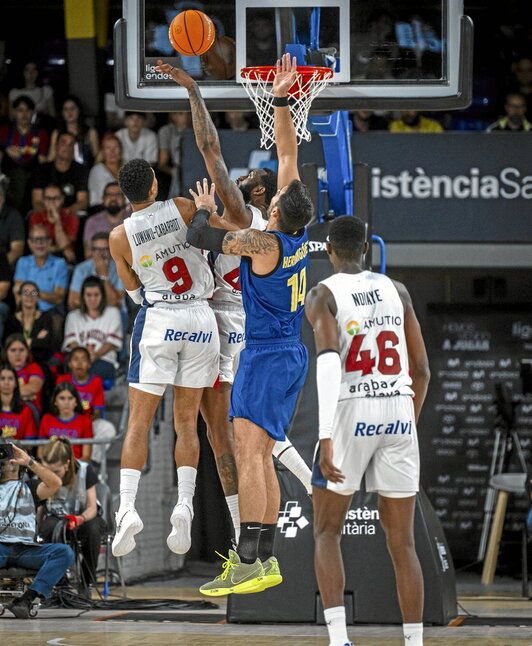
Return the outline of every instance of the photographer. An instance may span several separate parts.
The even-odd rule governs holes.
[[[55,494],[61,486],[61,479],[54,473],[37,462],[23,450],[14,444],[0,443],[0,567],[18,567],[38,570],[33,582],[23,595],[13,600],[7,607],[17,618],[29,618],[32,604],[37,597],[48,598],[54,586],[63,576],[74,560],[74,555],[70,547],[61,543],[45,544],[35,543],[36,525],[36,506],[43,500]],[[22,466],[34,473],[40,480],[26,483],[21,477]]]

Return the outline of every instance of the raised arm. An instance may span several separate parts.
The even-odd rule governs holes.
[[[230,180],[228,171],[222,156],[218,133],[202,97],[197,83],[182,69],[174,67],[159,60],[156,69],[171,76],[175,82],[183,87],[188,91],[191,108],[193,128],[197,145],[204,159],[211,180],[216,184],[218,196],[224,205],[224,219],[241,228],[249,227],[252,217],[246,206],[241,192],[235,183]]]
[[[281,60],[277,61],[276,72],[272,89],[274,96],[274,133],[278,159],[278,188],[281,189],[292,181],[300,178],[297,163],[298,151],[296,134],[288,102],[288,91],[295,81],[297,73],[296,57],[291,60],[289,54],[284,54]]]

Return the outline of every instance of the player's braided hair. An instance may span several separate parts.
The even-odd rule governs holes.
[[[346,215],[335,218],[330,225],[328,239],[338,257],[347,260],[358,260],[363,251],[366,238],[366,227],[363,221],[359,217]]]

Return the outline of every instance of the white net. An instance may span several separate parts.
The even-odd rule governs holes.
[[[333,71],[326,68],[316,68],[298,74],[294,83],[289,92],[289,106],[296,132],[298,146],[302,140],[311,141],[311,135],[307,127],[308,115],[313,100],[326,86],[333,75]],[[274,134],[274,115],[272,86],[275,73],[275,67],[267,70],[254,68],[245,68],[241,70],[244,88],[254,105],[258,116],[262,134],[260,146],[268,150],[275,143]]]

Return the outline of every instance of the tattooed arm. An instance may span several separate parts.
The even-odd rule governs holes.
[[[224,219],[240,228],[246,228],[251,224],[252,216],[250,211],[246,208],[242,194],[236,184],[230,180],[227,168],[222,156],[218,134],[215,126],[203,100],[197,83],[183,70],[158,61],[157,70],[172,76],[173,80],[188,91],[191,109],[193,128],[197,145],[204,159],[210,178],[216,185],[218,194],[224,206]]]

